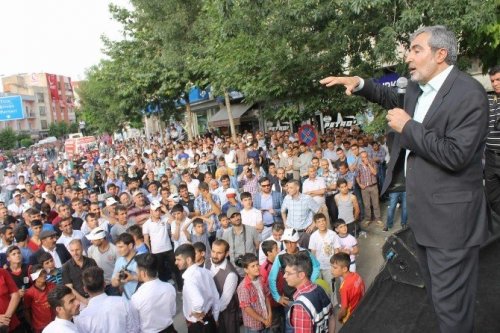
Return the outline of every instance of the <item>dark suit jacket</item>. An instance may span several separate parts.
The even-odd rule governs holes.
[[[56,252],[61,260],[61,264],[63,264],[72,258],[69,252],[64,245],[65,244],[56,244]],[[31,264],[33,265],[38,263],[38,259],[40,255],[44,252],[43,248],[41,248],[31,256]]]
[[[398,152],[405,155],[405,149],[412,150],[407,159],[406,180],[408,222],[414,233],[418,244],[425,246],[452,249],[481,245],[488,237],[486,201],[483,187],[482,156],[487,128],[488,114],[488,101],[484,88],[474,79],[454,67],[439,90],[422,123],[411,120],[404,127],[402,133],[394,136],[391,149],[392,154],[382,192],[386,190],[391,182]],[[364,88],[356,93],[389,109],[397,107],[398,97],[395,91],[390,88],[375,84],[370,80],[365,80]],[[409,82],[405,98],[405,111],[413,117],[420,90],[418,84]]]

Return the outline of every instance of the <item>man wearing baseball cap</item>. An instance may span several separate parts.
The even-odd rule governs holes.
[[[22,202],[21,192],[16,190],[13,194],[13,202],[7,206],[10,215],[11,215],[15,217],[18,217],[22,215],[24,208]]]
[[[222,207],[222,213],[227,215],[227,213],[230,208],[234,208],[240,211],[244,208],[243,207],[241,203],[237,198],[237,191],[233,188],[229,188],[225,191],[226,193],[226,198],[227,198],[226,202]]]
[[[23,298],[24,302],[24,309],[29,319],[34,332],[40,332],[55,318],[48,304],[48,293],[56,287],[55,283],[46,281],[48,275],[41,265],[33,265],[30,277],[33,282],[32,286],[26,290]]]
[[[104,271],[105,291],[107,295],[119,295],[119,290],[111,285],[112,276],[118,255],[115,245],[109,241],[107,232],[101,227],[97,227],[90,231],[90,232],[86,237],[92,244],[88,250],[88,257],[94,259],[97,265]]]
[[[290,228],[286,228],[281,239],[285,245],[285,249],[278,253],[277,257],[275,259],[271,270],[269,274],[269,284],[271,295],[275,301],[279,303],[285,307],[285,314],[287,311],[289,306],[293,300],[293,296],[296,290],[296,289],[288,285],[284,279],[284,273],[285,263],[282,257],[287,254],[292,255],[301,252],[307,252],[312,262],[312,273],[309,278],[313,282],[317,280],[320,274],[320,264],[313,254],[306,249],[300,247],[298,243],[299,241],[299,233],[296,229]],[[278,283],[278,279],[282,280],[284,288],[283,294],[280,295],[277,287]]]
[[[260,236],[254,227],[242,224],[241,214],[236,208],[232,207],[227,211],[227,216],[231,221],[232,228],[226,229],[223,234],[222,239],[226,241],[229,245],[229,253],[231,262],[235,267],[240,277],[246,276],[245,275],[243,268],[238,266],[237,264],[242,256],[247,253],[256,253],[260,242]]]

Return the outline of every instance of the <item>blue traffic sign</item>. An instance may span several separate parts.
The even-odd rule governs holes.
[[[0,121],[7,121],[24,119],[25,117],[23,110],[23,105],[21,96],[8,96],[6,97],[0,97]]]

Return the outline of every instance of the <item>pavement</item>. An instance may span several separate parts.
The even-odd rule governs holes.
[[[382,247],[391,233],[400,230],[400,217],[401,215],[400,208],[396,208],[394,226],[389,232],[384,232],[381,227],[377,226],[374,222],[367,227],[362,227],[366,234],[362,234],[358,239],[360,251],[357,259],[356,260],[357,271],[365,281],[366,291],[370,287],[375,278],[381,270],[384,263],[384,259],[382,255]],[[179,292],[177,295],[177,314],[174,319],[174,325],[178,333],[187,333],[187,327],[182,312],[182,296]],[[388,206],[388,202],[381,202],[382,221],[386,222],[386,213]],[[340,328],[338,324],[336,330],[337,332]],[[243,326],[240,332],[244,332]]]

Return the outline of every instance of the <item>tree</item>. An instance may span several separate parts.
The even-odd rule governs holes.
[[[16,147],[17,139],[17,135],[12,128],[8,127],[1,130],[0,131],[0,149],[7,150],[8,150],[12,149]]]

